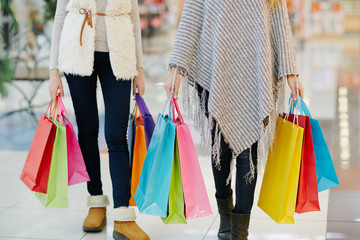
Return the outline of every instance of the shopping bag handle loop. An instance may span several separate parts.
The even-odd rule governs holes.
[[[54,100],[56,101],[51,100],[45,113],[45,116],[49,118],[50,120],[55,121],[56,117],[57,105],[57,99]],[[49,108],[50,110],[49,116],[48,114]]]
[[[171,90],[171,95],[172,97],[174,93],[175,83],[176,78],[178,70],[178,66],[176,66],[175,72],[173,78]]]
[[[183,123],[184,121],[178,105],[177,101],[173,96],[171,100],[172,101],[172,105],[174,118],[175,118],[175,110],[176,108],[176,111],[181,122]],[[175,109],[174,108],[175,105]]]
[[[138,104],[135,104],[135,113],[134,118],[136,119],[139,115],[141,122],[143,120],[141,112],[139,108]]]
[[[295,127],[295,123],[297,126],[299,123],[299,114],[301,114],[301,107],[300,103],[301,97],[299,93],[299,90],[298,85],[299,81],[298,76],[295,76],[295,82],[296,88],[297,100],[293,100],[291,96],[290,96],[287,110],[285,116],[283,123],[286,120],[288,120],[289,114],[294,114],[293,124],[293,128]],[[296,115],[296,110],[298,110],[298,112]]]
[[[168,115],[173,121],[173,113],[171,109],[171,97],[168,97],[166,101],[165,105],[161,113],[162,115]],[[167,113],[165,114],[163,113],[165,113],[165,109],[167,109]]]
[[[54,110],[55,106],[55,104],[53,104],[53,100],[51,100],[49,104],[45,113],[45,116],[49,118],[50,119]],[[49,108],[50,110],[49,116],[48,114]]]
[[[293,114],[294,112],[294,110],[295,106],[298,110],[300,115],[309,116],[311,119],[312,117],[312,116],[305,102],[300,95],[299,99],[299,103],[295,104],[297,105],[291,103],[291,105],[292,105],[290,110],[290,114]],[[291,100],[292,99],[289,99],[289,105]]]

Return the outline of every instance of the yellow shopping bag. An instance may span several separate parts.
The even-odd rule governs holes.
[[[303,136],[304,129],[293,123],[288,121],[281,117],[278,118],[276,133],[276,140],[273,145],[272,149],[269,153],[266,165],[258,203],[258,206],[276,222],[282,224],[294,223],[293,215],[294,215],[296,203],[299,178],[301,155]]]

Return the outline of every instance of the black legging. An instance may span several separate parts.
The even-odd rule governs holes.
[[[256,166],[255,169],[255,174],[254,178],[250,183],[246,181],[245,177],[248,172],[249,174],[250,168],[249,162],[250,156],[250,149],[245,149],[236,159],[236,172],[235,195],[236,193],[235,206],[233,212],[239,214],[245,214],[250,213],[253,205],[255,187],[256,185],[257,175]],[[221,167],[219,171],[215,166],[215,160],[212,161],[212,166],[214,179],[215,183],[216,193],[216,197],[220,199],[226,199],[232,195],[231,182],[227,185],[226,182],[230,172],[230,165],[232,158],[232,151],[221,136],[221,146],[220,161]],[[252,145],[252,159],[255,167],[257,163],[257,142]],[[211,135],[214,136],[215,129]]]
[[[128,206],[130,193],[129,186],[130,183],[129,158],[126,135],[130,104],[131,85],[131,81],[116,80],[111,67],[108,52],[95,52],[94,70],[91,76],[84,77],[70,74],[65,74],[68,83],[76,117],[76,121],[78,126],[78,134],[79,142],[89,176],[91,181],[86,184],[90,195],[103,195],[100,171],[100,159],[98,143],[99,122],[96,96],[97,78],[99,76],[102,91],[105,105],[105,136],[107,145],[109,150],[110,172],[112,181],[113,191],[114,207]]]
[[[250,158],[250,149],[245,150],[237,157],[236,162],[236,174],[235,195],[236,193],[235,206],[233,212],[239,214],[246,214],[250,213],[253,205],[254,195],[257,177],[256,164],[257,166],[257,142],[252,145],[252,160],[255,167],[255,172],[254,179],[249,183],[245,178],[246,174],[250,172],[250,166],[249,162]],[[231,182],[227,185],[226,182],[230,172],[230,168],[232,157],[232,151],[229,146],[224,140],[223,136],[221,136],[220,155],[220,163],[221,167],[219,171],[215,166],[215,159],[212,159],[212,163],[213,175],[215,184],[216,192],[215,196],[220,199],[226,199],[232,195]],[[196,84],[197,89],[200,97],[204,88]],[[212,144],[214,144],[215,130],[215,126],[212,130]],[[208,103],[206,100],[205,106],[205,110],[208,111]],[[208,98],[209,94],[206,90],[206,98]]]

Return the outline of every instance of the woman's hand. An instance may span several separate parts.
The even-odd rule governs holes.
[[[176,69],[176,67],[171,67],[170,70],[170,72],[168,76],[166,82],[165,80],[164,88],[168,96],[172,95],[171,94],[173,80]],[[178,71],[176,73],[176,77],[174,87],[174,94],[173,94],[175,99],[179,98],[178,97],[178,94],[181,82],[181,77]]]
[[[296,79],[295,75],[290,75],[287,77],[287,81],[289,86],[291,90],[291,96],[293,100],[297,100],[296,83],[297,79]],[[303,99],[304,97],[304,89],[301,83],[298,81],[297,83],[298,87],[299,94]]]
[[[50,96],[53,101],[56,101],[56,97],[58,94],[58,90],[60,89],[59,95],[60,97],[64,97],[64,92],[63,88],[62,81],[59,74],[57,69],[53,69],[48,73],[50,73],[49,90]]]
[[[139,93],[141,97],[144,95],[145,91],[145,87],[143,75],[143,68],[139,68],[137,69],[138,73],[138,76],[135,76],[133,82],[133,97],[135,97],[137,92]]]

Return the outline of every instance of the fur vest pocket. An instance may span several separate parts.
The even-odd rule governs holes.
[[[59,55],[58,61],[60,70],[66,73],[83,76],[89,76],[93,73],[95,42],[95,25],[97,16],[96,5],[96,0],[70,0],[66,8],[67,12],[60,38]],[[105,12],[106,16],[104,16],[105,20],[107,39],[111,66],[116,79],[127,80],[133,79],[137,75],[135,47],[135,39],[133,29],[133,25],[130,18],[131,8],[131,0],[107,0],[107,4]],[[80,39],[81,29],[86,16],[78,11],[83,8],[88,11],[91,11],[92,27],[86,22],[83,30],[82,41],[82,47],[80,44]]]

